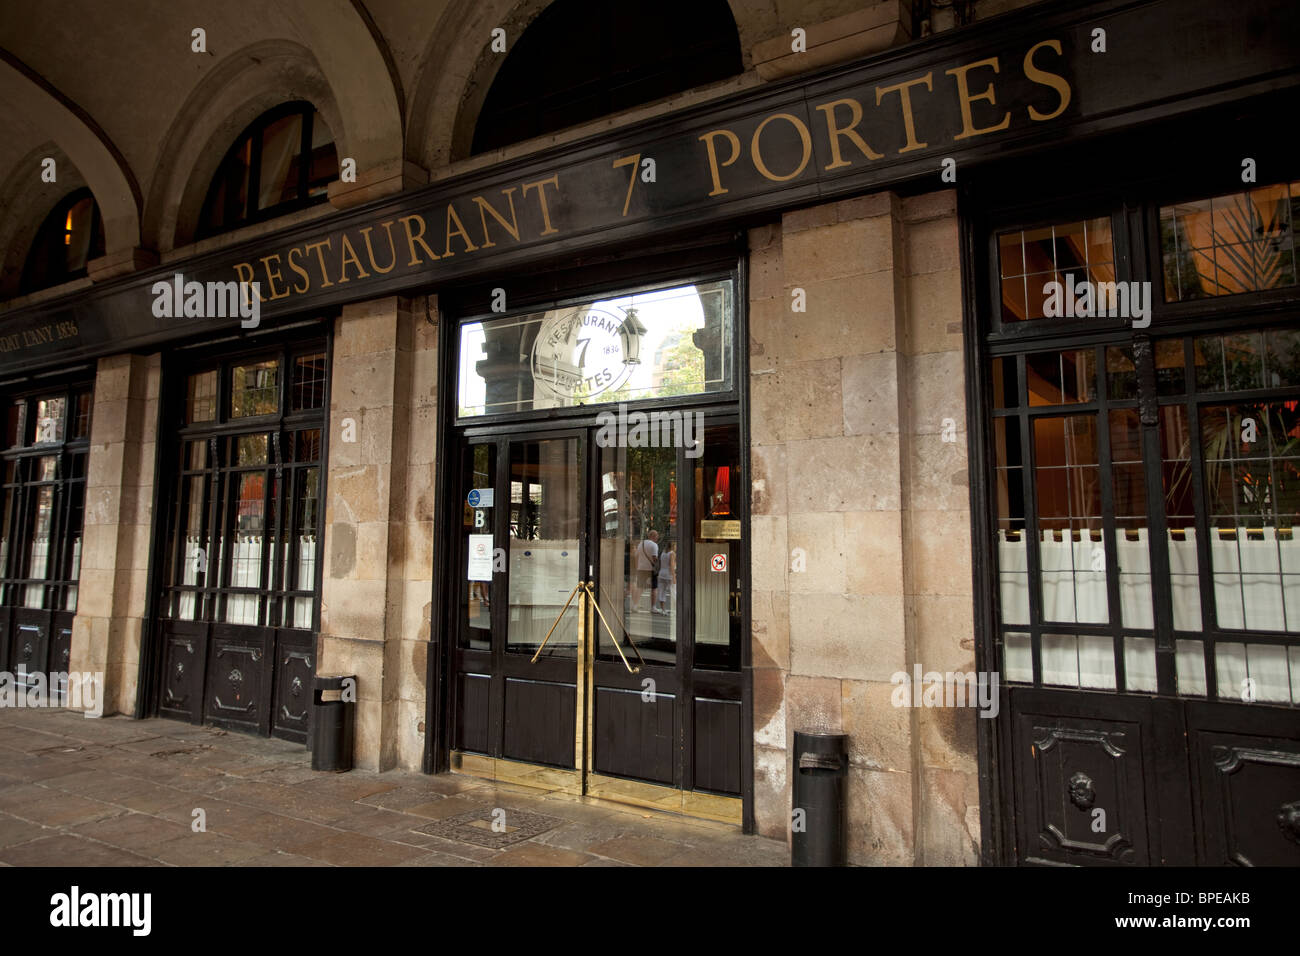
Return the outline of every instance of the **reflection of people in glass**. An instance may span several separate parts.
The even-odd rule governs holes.
[[[659,552],[657,531],[650,530],[645,539],[640,542],[635,557],[636,571],[631,588],[631,610],[639,611],[642,592],[647,589],[651,591],[651,607],[654,606],[656,592],[655,573]]]
[[[675,607],[675,586],[677,553],[674,540],[666,541],[660,556],[660,567],[656,597],[652,610],[659,614],[667,616],[671,614]]]

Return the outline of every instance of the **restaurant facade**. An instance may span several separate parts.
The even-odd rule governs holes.
[[[0,187],[0,398],[6,410],[0,581],[0,671],[23,694],[51,674],[94,675],[105,714],[168,718],[307,743],[315,676],[354,676],[356,765],[466,774],[634,804],[784,839],[801,820],[793,784],[822,766],[793,746],[798,729],[845,733],[848,859],[866,865],[1275,865],[1300,863],[1300,257],[1300,168],[1285,130],[1300,103],[1300,12],[1276,1],[669,3],[613,5],[566,0],[250,4],[191,24],[175,10],[123,31],[129,15],[63,0],[0,16],[6,145]]]

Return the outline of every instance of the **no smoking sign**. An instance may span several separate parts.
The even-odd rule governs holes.
[[[711,570],[715,572],[725,572],[727,569],[727,554],[713,554],[711,561]]]

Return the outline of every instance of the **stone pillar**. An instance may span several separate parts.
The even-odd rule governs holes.
[[[906,199],[902,205],[907,262],[906,329],[908,400],[911,411],[908,433],[910,604],[915,623],[915,660],[926,673],[969,673],[975,671],[974,622],[959,236],[955,192],[949,191]],[[976,739],[977,711],[972,708],[914,708],[918,775],[916,863],[923,865],[978,865],[980,840]]]
[[[70,670],[104,673],[104,714],[132,714],[136,704],[141,636],[148,578],[150,537],[155,497],[155,459],[161,356],[120,355],[99,359],[94,388],[77,611],[73,627]]]
[[[810,726],[850,734],[849,827],[852,862],[907,865],[919,861],[924,795],[939,786],[947,796],[960,781],[928,772],[964,766],[974,775],[972,732],[968,767],[956,749],[940,750],[944,727],[973,722],[973,711],[959,712],[949,725],[892,704],[893,676],[921,659],[927,670],[960,657],[947,644],[970,640],[969,519],[965,497],[965,446],[941,441],[942,417],[953,417],[964,437],[959,283],[952,195],[902,201],[888,193],[787,213],[780,224],[750,231],[750,346],[756,822],[761,833],[779,837],[789,833],[793,731]],[[956,526],[938,553],[963,551],[965,572],[936,576],[932,556],[940,535]],[[958,631],[959,590],[965,590],[965,631]],[[927,564],[916,565],[918,537],[925,536]],[[960,471],[960,494],[943,484]],[[934,828],[952,827],[951,820],[934,819]]]
[[[319,663],[320,674],[357,674],[356,763],[365,769],[418,768],[422,751],[424,683],[431,595],[433,451],[435,446],[436,328],[427,322],[423,299],[414,315],[409,300],[392,297],[345,307],[336,325],[333,352]]]

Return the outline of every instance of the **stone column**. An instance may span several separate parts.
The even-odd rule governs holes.
[[[969,489],[959,239],[955,192],[947,191],[906,199],[902,205],[907,260],[906,331],[908,402],[911,410],[908,432],[910,602],[915,622],[915,660],[926,673],[967,673],[975,671]],[[916,863],[923,865],[978,865],[980,839],[976,739],[977,711],[973,708],[915,708],[915,762],[918,769]]]
[[[436,328],[427,322],[423,299],[414,315],[409,300],[392,297],[345,307],[336,325],[331,376],[330,436],[318,673],[358,675],[356,758],[358,767],[383,770],[398,766],[418,768],[422,751],[424,683],[431,591],[432,507]]]
[[[161,356],[120,355],[99,359],[94,388],[77,613],[73,623],[70,670],[104,673],[104,714],[132,714],[136,703],[140,648],[149,566],[149,547],[155,497],[155,459]]]
[[[963,583],[959,564],[969,552],[969,515],[962,512],[966,458],[941,439],[942,417],[953,417],[964,435],[959,281],[956,270],[956,221],[950,193],[904,201],[888,193],[796,211],[750,234],[750,349],[755,725],[755,811],[759,831],[774,836],[789,835],[792,732],[803,727],[842,730],[850,735],[849,825],[852,862],[905,865],[918,861],[922,795],[940,787],[948,798],[966,780],[937,777],[922,768],[950,769],[962,763],[958,752],[937,748],[945,723],[892,703],[893,677],[922,657],[956,661],[951,644],[971,635],[968,556]],[[957,572],[937,577],[932,552],[961,551]],[[921,568],[914,553],[920,536],[928,543]],[[942,484],[960,470],[961,494]],[[965,600],[965,632],[957,617]],[[955,824],[936,818],[935,831]]]

